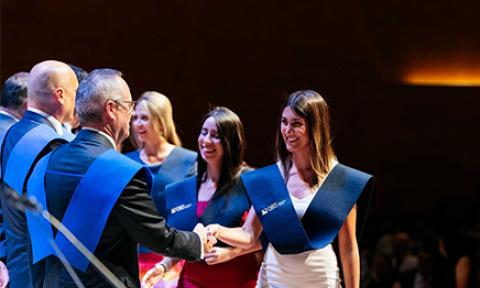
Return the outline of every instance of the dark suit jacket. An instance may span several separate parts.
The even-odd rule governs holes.
[[[160,217],[149,195],[149,185],[146,181],[146,170],[142,169],[133,178],[119,197],[111,212],[94,254],[128,287],[139,287],[137,253],[137,242],[156,252],[171,256],[175,256],[192,260],[199,260],[201,251],[200,239],[195,233],[178,231],[166,226],[164,218]],[[82,130],[73,141],[54,150],[48,165],[48,170],[58,171],[68,173],[68,176],[55,173],[47,173],[45,180],[48,210],[58,219],[62,219],[75,189],[81,178],[73,175],[83,175],[98,156],[109,149],[113,148],[106,137],[96,132],[88,130]],[[56,257],[50,256],[47,260],[47,271],[45,279],[45,287],[75,287],[64,268]],[[90,264],[86,272],[76,271],[86,287],[110,287]],[[102,185],[102,179],[98,179],[98,185]],[[78,215],[78,221],[82,221],[82,215]]]
[[[4,114],[0,113],[0,144],[3,143],[3,140],[7,130],[15,123],[18,121],[15,119]],[[5,234],[3,224],[3,216],[1,208],[1,204],[0,206],[0,258],[3,262],[4,261],[6,244],[5,239]],[[1,168],[1,163],[0,166]]]
[[[42,282],[43,274],[43,261],[32,267],[31,247],[27,229],[25,213],[17,208],[15,203],[7,195],[10,193],[17,193],[5,184],[2,179],[2,188],[1,199],[3,211],[3,217],[6,234],[6,257],[10,278],[10,288],[21,287],[21,288],[30,287],[37,287]],[[47,125],[53,129],[50,122],[46,118],[41,115],[31,111],[26,111],[23,118],[12,126],[8,131],[2,144],[1,157],[1,165],[5,168],[11,152],[16,143],[29,131],[40,125]],[[61,144],[61,142],[54,142],[45,148],[38,156],[32,167],[30,167],[30,174],[38,159],[39,159],[55,147]],[[2,171],[2,178],[3,180],[4,171]],[[24,191],[19,192],[24,193]]]

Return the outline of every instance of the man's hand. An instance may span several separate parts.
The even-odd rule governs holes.
[[[207,231],[205,227],[202,223],[198,223],[195,227],[193,231],[194,232],[200,237],[203,244],[203,250],[204,254],[210,251],[216,243],[217,239],[211,235],[207,235]]]
[[[222,225],[216,224],[211,224],[206,227],[207,232],[207,236],[208,235],[217,239],[220,232],[221,226]]]

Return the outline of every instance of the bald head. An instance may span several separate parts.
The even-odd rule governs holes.
[[[53,60],[49,60],[38,63],[34,66],[30,72],[28,83],[28,106],[36,108],[45,112],[53,116],[62,122],[73,115],[74,101],[75,94],[78,84],[76,76],[73,70],[66,64],[62,62]]]

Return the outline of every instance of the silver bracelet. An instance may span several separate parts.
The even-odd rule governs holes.
[[[161,262],[160,263],[156,263],[154,267],[155,267],[156,270],[160,270],[161,267],[163,267],[163,270],[165,274],[168,271],[167,266],[167,265]]]

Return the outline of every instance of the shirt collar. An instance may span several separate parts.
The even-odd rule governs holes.
[[[62,123],[56,119],[56,118],[49,114],[45,112],[33,107],[29,107],[28,110],[35,113],[39,114],[46,118],[52,125],[58,135],[61,136],[63,135]]]
[[[0,110],[0,114],[4,115],[16,121],[19,121],[19,119],[14,115],[6,111],[2,110]]]
[[[112,146],[112,148],[116,150],[116,147],[115,142],[112,137],[104,132],[99,130],[95,128],[89,127],[82,127],[82,130],[87,130],[99,133],[99,134],[104,136],[109,141]]]

